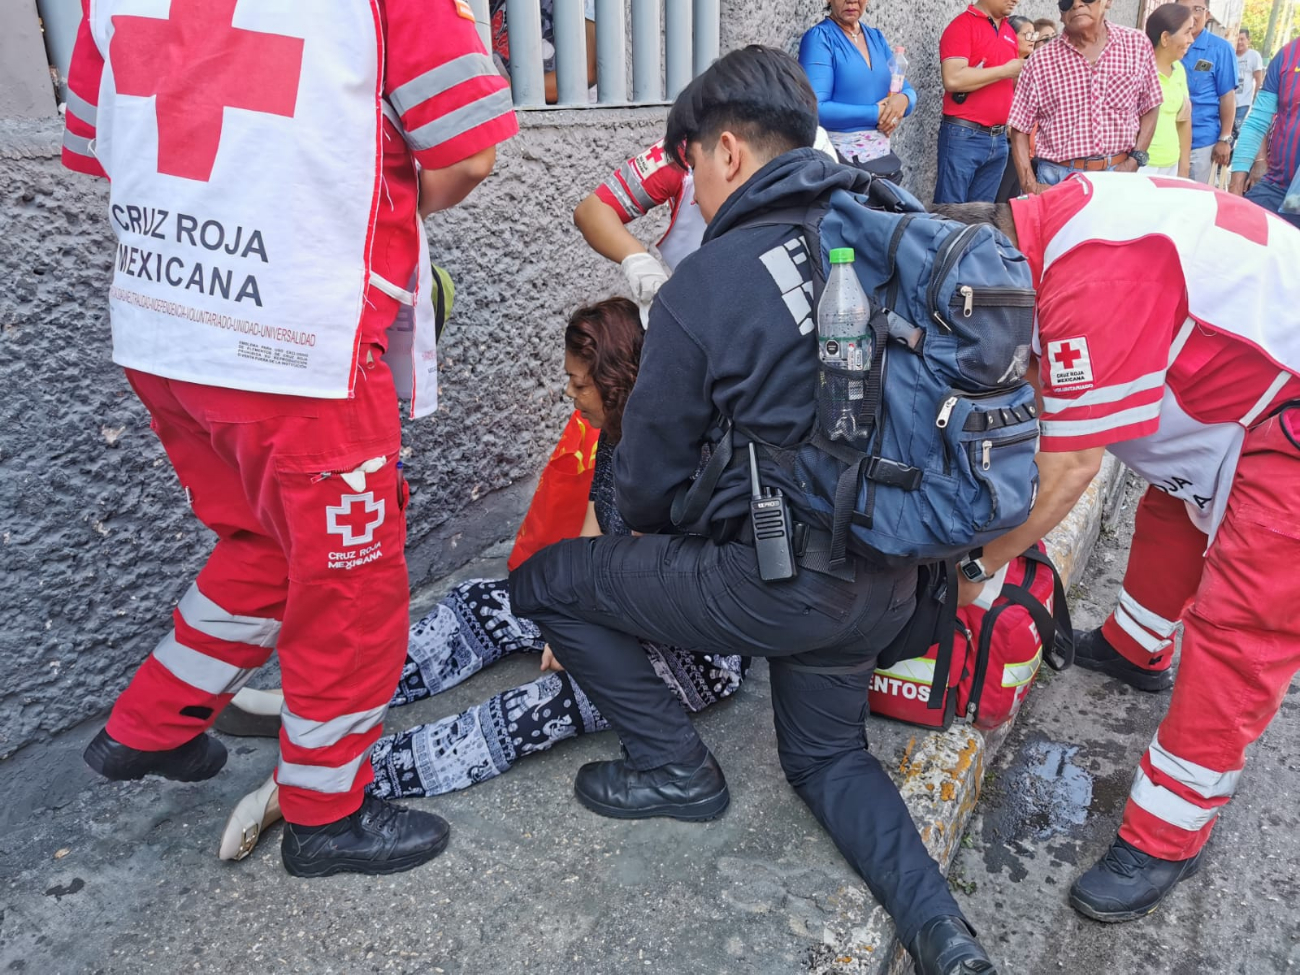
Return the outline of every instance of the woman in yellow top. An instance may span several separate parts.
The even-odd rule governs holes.
[[[1143,174],[1187,177],[1189,173],[1191,145],[1191,102],[1185,70],[1180,61],[1194,41],[1191,8],[1175,3],[1167,3],[1158,7],[1148,16],[1145,30],[1153,46],[1164,101],[1160,107],[1156,129],[1148,150],[1148,164],[1138,171]]]

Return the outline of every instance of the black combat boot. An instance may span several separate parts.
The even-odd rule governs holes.
[[[190,782],[205,780],[217,774],[227,761],[227,750],[218,740],[204,733],[175,748],[162,751],[145,751],[132,748],[116,741],[103,728],[85,749],[83,757],[90,769],[111,780],[119,781],[140,779],[147,775],[156,775],[177,781]]]
[[[1173,684],[1173,674],[1171,670],[1155,671],[1141,668],[1124,658],[1102,635],[1101,628],[1086,631],[1074,630],[1075,662],[1078,666],[1114,677],[1139,690],[1150,692],[1158,692],[1168,690]]]
[[[311,828],[287,822],[281,845],[282,861],[290,875],[302,877],[324,877],[343,872],[377,875],[398,873],[418,866],[434,858],[444,850],[449,838],[449,824],[434,814],[407,808],[367,795],[358,811],[331,823]]]
[[[584,806],[600,815],[623,819],[666,817],[689,821],[710,820],[720,815],[729,805],[729,790],[721,769],[711,753],[706,752],[702,760],[664,765],[650,770],[639,771],[629,768],[626,758],[586,764],[578,771],[574,786],[575,795]]]
[[[975,937],[974,931],[961,916],[941,916],[933,918],[923,926],[909,947],[915,966],[916,975],[996,975],[997,969]]]
[[[1165,860],[1146,854],[1118,836],[1102,859],[1075,882],[1071,889],[1069,899],[1072,906],[1087,917],[1104,922],[1122,922],[1138,919],[1153,912],[1177,883],[1194,875],[1199,870],[1203,851],[1190,859],[1177,861]]]

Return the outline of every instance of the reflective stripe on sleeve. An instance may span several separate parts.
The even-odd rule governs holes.
[[[91,138],[77,135],[69,131],[65,127],[62,144],[63,148],[78,155],[95,158]]]
[[[309,749],[325,748],[337,743],[347,736],[365,732],[382,723],[389,705],[385,704],[365,711],[345,714],[326,721],[317,721],[296,715],[286,705],[281,710],[282,726],[288,738],[294,745]]]
[[[454,87],[478,77],[498,77],[499,73],[492,59],[484,53],[466,53],[420,75],[395,89],[388,98],[399,114],[403,115],[424,102],[440,95]]]
[[[173,629],[158,645],[153,652],[153,657],[174,676],[186,684],[212,695],[235,694],[251,677],[258,668],[240,668],[180,644]]]
[[[1187,801],[1173,792],[1152,782],[1140,768],[1131,789],[1130,799],[1137,805],[1162,821],[1189,832],[1198,832],[1214,820],[1218,813],[1218,808],[1204,808]]]
[[[489,94],[407,133],[407,143],[418,152],[438,147],[479,126],[504,115],[513,113],[513,104],[509,90],[503,89]]]
[[[1108,416],[1077,420],[1041,420],[1041,431],[1044,436],[1064,438],[1082,436],[1121,428],[1149,420],[1158,418],[1161,406],[1160,402],[1157,402],[1121,411]]]
[[[625,214],[630,218],[643,214],[645,209],[636,204],[623,185],[622,180],[615,176],[605,181],[602,185],[614,198]]]
[[[617,172],[615,180],[623,183],[634,198],[641,213],[646,213],[656,205],[654,200],[645,189],[640,176],[630,162],[623,164]]]
[[[350,792],[362,762],[369,760],[369,750],[365,749],[354,759],[340,766],[323,766],[307,765],[289,762],[281,758],[277,768],[276,779],[280,786],[296,787],[321,793],[335,794]]]
[[[67,111],[71,112],[75,117],[92,126],[97,125],[97,108],[86,101],[69,88],[66,93],[65,103]]]
[[[1164,383],[1166,374],[1163,369],[1143,376],[1129,383],[1094,388],[1073,399],[1043,396],[1043,407],[1046,412],[1058,413],[1067,409],[1091,406],[1121,401],[1132,394],[1161,387]]]
[[[181,616],[187,625],[208,636],[228,642],[263,647],[275,646],[281,626],[280,622],[274,619],[236,615],[228,612],[207,597],[198,589],[197,584],[193,584],[180,601],[178,608]]]
[[[1147,754],[1152,766],[1206,799],[1233,796],[1242,775],[1243,769],[1219,772],[1174,755],[1162,746],[1157,736],[1152,741]]]

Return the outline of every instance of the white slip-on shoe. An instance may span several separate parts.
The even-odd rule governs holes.
[[[261,834],[282,817],[278,796],[278,786],[272,774],[257,790],[242,797],[233,810],[224,829],[218,855],[221,860],[240,860],[252,852]]]
[[[244,687],[238,691],[230,703],[217,717],[213,726],[216,731],[229,735],[243,737],[278,737],[281,723],[281,711],[284,701],[283,691],[278,688],[263,690]]]

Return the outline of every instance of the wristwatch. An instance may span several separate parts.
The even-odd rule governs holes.
[[[1147,166],[1149,161],[1149,152],[1137,149],[1131,149],[1129,155],[1138,164],[1139,168]]]
[[[1230,135],[1228,136],[1222,136],[1216,141],[1219,142],[1226,143],[1231,146],[1233,143],[1233,139]]]
[[[981,583],[986,582],[992,578],[992,574],[988,573],[980,559],[968,556],[958,564],[959,571],[971,583]]]

